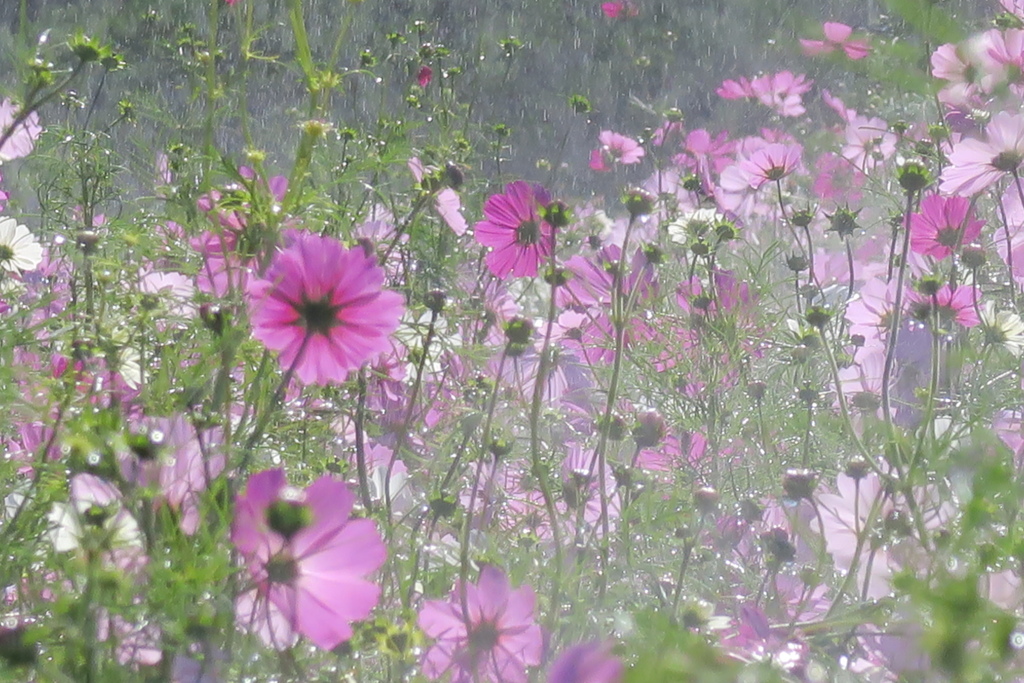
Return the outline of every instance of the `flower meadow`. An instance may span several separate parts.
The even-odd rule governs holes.
[[[371,3],[337,3],[329,19],[309,11],[311,0],[202,0],[200,23],[182,21],[172,41],[180,109],[119,98],[119,85],[135,67],[113,40],[83,32],[33,34],[22,2],[16,65],[0,81],[0,680],[73,682],[444,681],[455,683],[593,683],[903,681],[1024,681],[1024,177],[1024,5],[1018,0],[987,3],[977,17],[953,15],[934,2],[890,1],[900,31],[852,26],[829,16],[810,17],[788,43],[774,40],[761,72],[733,72],[702,95],[724,119],[687,100],[612,92],[641,113],[626,117],[594,108],[601,81],[559,94],[542,152],[528,159],[508,124],[478,118],[487,83],[507,83],[531,36],[508,36],[466,61],[433,36],[441,19],[406,17],[366,48],[348,31]],[[665,11],[663,3],[593,1],[565,9],[609,38],[649,30]],[[289,120],[268,124],[247,98],[271,70],[291,85],[274,91]]]

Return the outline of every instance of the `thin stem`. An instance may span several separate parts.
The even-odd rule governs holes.
[[[910,217],[915,196],[915,192],[907,192],[906,206],[904,218],[904,232],[902,249],[899,265],[894,306],[891,316],[884,363],[881,388],[882,398],[883,417],[889,429],[891,437],[895,438],[895,430],[891,410],[891,381],[899,332],[902,325],[904,283],[907,269],[907,257],[910,239]]]

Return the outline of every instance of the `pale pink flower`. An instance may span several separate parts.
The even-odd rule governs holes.
[[[577,645],[564,651],[552,665],[548,675],[547,683],[619,683],[623,678],[624,668],[623,661],[613,654],[608,644],[597,642],[590,642]]]
[[[821,93],[822,101],[837,114],[844,123],[848,123],[857,116],[857,111],[847,107],[843,101],[839,97],[835,96],[828,90],[822,88]]]
[[[222,450],[223,433],[219,428],[197,430],[183,414],[168,418],[147,418],[136,426],[136,432],[129,440],[131,453],[125,453],[120,459],[122,477],[138,486],[151,488],[155,490],[154,504],[167,506],[174,514],[185,534],[192,535],[198,530],[201,520],[201,495],[224,469],[226,460]]]
[[[451,683],[479,683],[486,680],[495,683],[527,683],[527,667],[540,665],[543,652],[543,636],[541,628],[534,621],[535,597],[533,589],[526,585],[512,591],[507,576],[499,568],[488,565],[481,570],[477,584],[457,584],[447,601],[435,600],[425,602],[419,613],[418,625],[434,642],[423,658],[423,674],[432,679],[450,676]]]
[[[954,145],[949,157],[949,164],[942,172],[940,189],[943,193],[971,196],[988,188],[1007,173],[1015,173],[1024,159],[1024,115],[1002,111],[993,116],[985,131],[986,141],[966,137]]]
[[[468,229],[468,223],[461,212],[461,200],[458,193],[452,187],[444,187],[437,192],[435,199],[435,207],[438,213],[451,230],[458,236],[462,236]],[[407,163],[417,182],[422,182],[425,174],[428,170],[432,171],[436,169],[426,169],[417,157],[411,157]]]
[[[255,587],[236,599],[236,621],[242,628],[258,633],[265,643],[280,650],[292,646],[301,633],[317,646],[329,650],[352,637],[351,622],[366,618],[377,603],[381,589],[366,578],[385,562],[386,550],[374,521],[350,518],[355,498],[345,483],[324,475],[304,490],[288,486],[283,469],[274,469],[254,474],[237,500],[231,539],[244,561]]]
[[[801,96],[810,90],[813,83],[802,74],[796,75],[788,71],[784,71],[771,75],[767,75],[756,78],[749,84],[753,94],[761,103],[785,117],[794,117],[803,115],[806,111],[803,105]]]
[[[746,173],[751,188],[758,189],[766,183],[778,181],[794,172],[799,167],[803,148],[798,144],[788,144],[772,143],[757,151],[739,165],[740,170]]]
[[[643,147],[636,140],[609,130],[603,130],[598,137],[601,147],[592,151],[590,159],[590,168],[596,171],[605,172],[612,170],[612,164],[617,163],[628,165],[639,163],[645,154]]]
[[[1001,6],[1008,12],[1020,18],[1024,19],[1024,0],[1000,0]]]
[[[890,329],[893,313],[895,309],[896,289],[896,281],[886,282],[880,278],[872,278],[861,287],[856,298],[848,303],[845,314],[846,319],[851,323],[850,334],[864,336],[864,345],[869,346],[875,345],[884,346],[884,341]]]
[[[880,163],[891,156],[895,151],[898,138],[895,133],[891,132],[887,123],[880,118],[876,117],[869,118],[857,115],[850,120],[845,132],[845,144],[842,151],[842,156],[847,159],[859,170],[866,172],[872,170]]]
[[[871,50],[865,40],[851,40],[852,28],[848,25],[836,22],[825,22],[823,26],[824,40],[808,39],[800,39],[803,53],[808,56],[814,56],[832,53],[839,48],[852,60],[857,60],[865,58]]]
[[[739,80],[726,79],[715,92],[724,99],[744,99],[756,96],[748,79],[740,76]]]
[[[0,104],[0,137],[10,134],[0,148],[0,163],[27,156],[32,150],[36,141],[42,132],[37,112],[33,112],[18,125],[14,126],[15,121],[20,111],[20,107],[16,106],[10,99],[5,99]]]

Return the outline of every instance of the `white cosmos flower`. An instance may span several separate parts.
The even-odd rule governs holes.
[[[15,219],[3,216],[0,220],[0,268],[9,272],[30,271],[35,269],[42,260],[43,250],[41,246],[26,226],[18,224]]]
[[[1018,314],[1008,311],[1002,311],[996,312],[993,301],[987,301],[980,312],[980,320],[987,344],[1001,345],[1019,358],[1024,350],[1024,322]]]
[[[713,230],[714,225],[725,217],[713,209],[697,209],[682,216],[666,226],[670,240],[679,244],[687,244],[693,236],[700,235]]]

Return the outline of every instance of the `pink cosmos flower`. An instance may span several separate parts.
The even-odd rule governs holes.
[[[624,668],[623,661],[611,653],[608,643],[590,642],[577,645],[564,651],[552,665],[548,677],[548,683],[619,683],[622,679]]]
[[[448,226],[456,235],[461,236],[468,230],[468,224],[461,212],[462,208],[459,194],[449,186],[438,191],[435,200],[435,209]],[[408,166],[417,182],[421,182],[428,171],[432,172],[437,169],[425,167],[418,157],[411,157],[408,162]]]
[[[482,568],[478,584],[457,584],[448,601],[426,601],[419,613],[418,626],[435,641],[424,656],[423,673],[431,679],[439,679],[450,673],[452,683],[477,683],[486,680],[496,683],[524,683],[528,680],[526,668],[540,664],[543,651],[543,636],[541,628],[534,621],[535,596],[531,587],[525,586],[512,590],[504,572],[492,566]]]
[[[846,143],[842,151],[842,156],[847,159],[859,170],[866,172],[871,170],[882,161],[890,157],[895,151],[898,137],[890,131],[887,123],[879,117],[868,118],[857,114],[848,123],[845,134]]]
[[[739,165],[740,170],[747,174],[750,187],[757,190],[766,183],[778,181],[794,172],[799,167],[802,151],[802,147],[798,144],[790,144],[772,143],[758,150]]]
[[[1024,18],[1024,0],[1000,0],[1001,6],[1008,12],[1020,18]]]
[[[484,206],[485,219],[474,226],[475,237],[479,243],[492,248],[486,257],[486,265],[496,277],[503,279],[510,275],[531,277],[537,275],[539,264],[551,253],[553,240],[553,228],[540,218],[540,209],[550,203],[550,197],[545,189],[538,185],[532,185],[523,181],[516,181],[507,185],[505,193],[490,196]]]
[[[420,87],[425,88],[430,84],[433,74],[431,67],[424,65],[419,70],[417,74],[417,82]]]
[[[806,111],[803,105],[801,96],[810,90],[813,83],[802,74],[796,75],[788,71],[784,71],[771,75],[767,75],[756,78],[749,84],[755,97],[763,104],[785,117],[794,117],[803,115]]]
[[[737,99],[756,98],[763,104],[783,116],[790,117],[800,116],[806,111],[803,105],[801,96],[810,90],[813,82],[808,80],[805,75],[795,75],[787,70],[771,75],[764,75],[751,80],[742,77],[737,80],[727,79],[715,92],[724,99]]]
[[[20,110],[10,99],[5,99],[0,104],[0,139],[7,138],[0,146],[0,163],[27,156],[32,150],[35,142],[42,132],[42,128],[39,122],[39,118],[36,112],[31,113],[22,123],[11,129]]]
[[[841,157],[831,152],[827,152],[819,156],[813,167],[816,172],[812,185],[812,191],[819,199],[824,200],[835,207],[842,206],[856,205],[860,203],[863,197],[862,189],[868,177],[863,172]]]
[[[220,428],[197,430],[183,414],[168,418],[147,418],[130,441],[132,455],[126,454],[120,460],[122,474],[126,480],[139,486],[155,488],[159,491],[154,500],[155,504],[165,504],[175,513],[184,532],[190,535],[195,533],[200,526],[201,494],[225,468],[225,458],[221,449],[223,436]]]
[[[850,26],[836,22],[824,22],[823,27],[825,40],[800,39],[803,53],[808,56],[814,56],[832,53],[838,49],[842,49],[851,60],[857,60],[865,58],[871,50],[865,40],[849,40],[853,30]]]
[[[616,162],[626,165],[639,163],[646,153],[640,143],[633,139],[609,130],[603,130],[599,136],[601,147],[592,151],[590,159],[590,168],[596,171],[605,172],[612,170],[612,164]]]
[[[934,194],[925,198],[921,203],[921,211],[911,215],[910,223],[911,235],[911,247],[913,251],[939,259],[943,259],[951,255],[960,245],[970,243],[979,237],[984,221],[974,219],[970,214],[970,201],[963,197],[951,197],[947,198]]]
[[[953,322],[968,328],[975,326],[980,322],[977,312],[979,305],[980,292],[973,286],[962,285],[953,290],[949,285],[943,285],[935,295],[926,295],[916,291],[908,291],[909,309],[913,317],[923,322],[931,322],[933,313],[933,306],[938,308],[938,323],[944,328]]]
[[[257,632],[266,644],[279,649],[293,645],[301,633],[322,649],[332,649],[352,636],[351,622],[367,617],[379,600],[380,588],[365,578],[385,563],[386,549],[374,522],[366,519],[350,519],[355,498],[345,483],[324,475],[304,490],[288,486],[283,469],[263,471],[250,477],[245,492],[237,498],[231,540],[242,556],[255,587],[236,600],[236,620],[242,628]]]
[[[738,80],[728,79],[723,82],[715,92],[724,99],[734,100],[735,99],[744,99],[754,97],[755,94],[748,79],[741,76]]]
[[[848,123],[857,115],[856,111],[846,106],[842,99],[834,95],[828,90],[822,88],[821,95],[822,101],[838,115],[843,122]]]
[[[308,233],[292,232],[290,245],[276,256],[262,279],[255,280],[248,287],[253,335],[272,350],[279,351],[282,366],[294,372],[302,383],[325,384],[343,382],[350,371],[389,349],[388,336],[397,329],[404,307],[400,294],[381,290],[385,274],[360,246],[347,251],[337,240]]]
[[[881,278],[872,278],[861,287],[858,296],[848,303],[845,314],[846,319],[851,323],[850,334],[863,336],[865,346],[884,346],[891,324],[892,316],[895,309],[896,289],[896,281],[887,282]]]
[[[616,19],[622,17],[634,17],[639,15],[639,9],[633,3],[628,0],[623,1],[607,2],[601,4],[601,9],[605,16],[612,19]]]
[[[943,193],[970,196],[986,189],[1006,174],[1016,172],[1024,158],[1024,115],[1004,111],[996,114],[986,126],[986,141],[969,138],[965,138],[953,145],[953,149],[949,156],[949,165],[943,170],[940,188]]]

